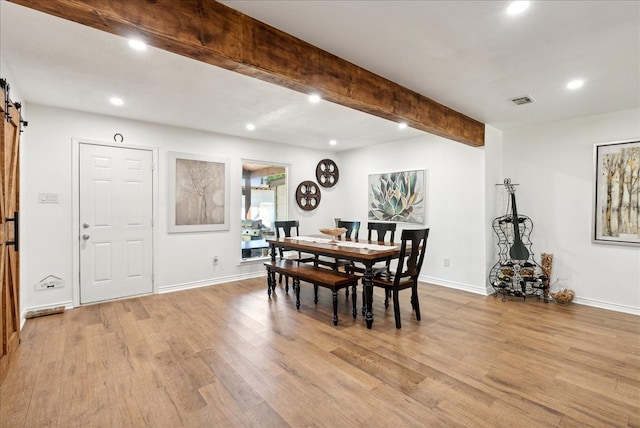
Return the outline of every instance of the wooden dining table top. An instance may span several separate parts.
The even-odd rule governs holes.
[[[319,235],[307,236],[271,238],[266,239],[267,243],[273,246],[291,250],[296,250],[321,255],[356,261],[367,262],[375,262],[391,257],[398,257],[400,250],[400,245],[397,243],[388,243],[359,239],[345,238],[333,240],[329,238]]]

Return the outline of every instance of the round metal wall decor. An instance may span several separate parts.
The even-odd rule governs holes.
[[[316,168],[316,177],[320,185],[327,188],[332,187],[338,182],[339,176],[339,171],[337,166],[335,162],[329,159],[322,159],[318,164]]]
[[[312,181],[302,181],[298,186],[296,190],[296,201],[299,207],[304,210],[309,211],[313,210],[319,205],[321,197],[320,189],[316,183]]]

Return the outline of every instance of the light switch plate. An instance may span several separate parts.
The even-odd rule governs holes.
[[[58,194],[54,193],[39,193],[39,203],[43,203],[56,204],[58,203]]]

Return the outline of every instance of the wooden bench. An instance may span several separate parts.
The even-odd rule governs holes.
[[[267,272],[268,296],[271,297],[272,289],[275,293],[275,274],[279,273],[293,278],[293,286],[296,296],[296,308],[300,309],[300,281],[308,282],[314,284],[314,303],[318,303],[318,286],[330,289],[332,292],[333,306],[333,322],[336,326],[338,322],[337,307],[337,291],[352,285],[352,300],[353,308],[352,313],[355,320],[357,314],[356,307],[356,288],[359,278],[358,276],[339,272],[295,261],[283,259],[283,260],[264,262]]]

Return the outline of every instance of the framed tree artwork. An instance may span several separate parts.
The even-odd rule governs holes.
[[[594,243],[602,243],[628,245],[640,245],[640,140],[630,140],[598,144],[594,145],[594,177],[595,189],[592,238]]]
[[[201,155],[173,152],[168,152],[168,187],[169,191],[168,200],[169,220],[168,233],[229,230],[229,159],[210,157]]]

